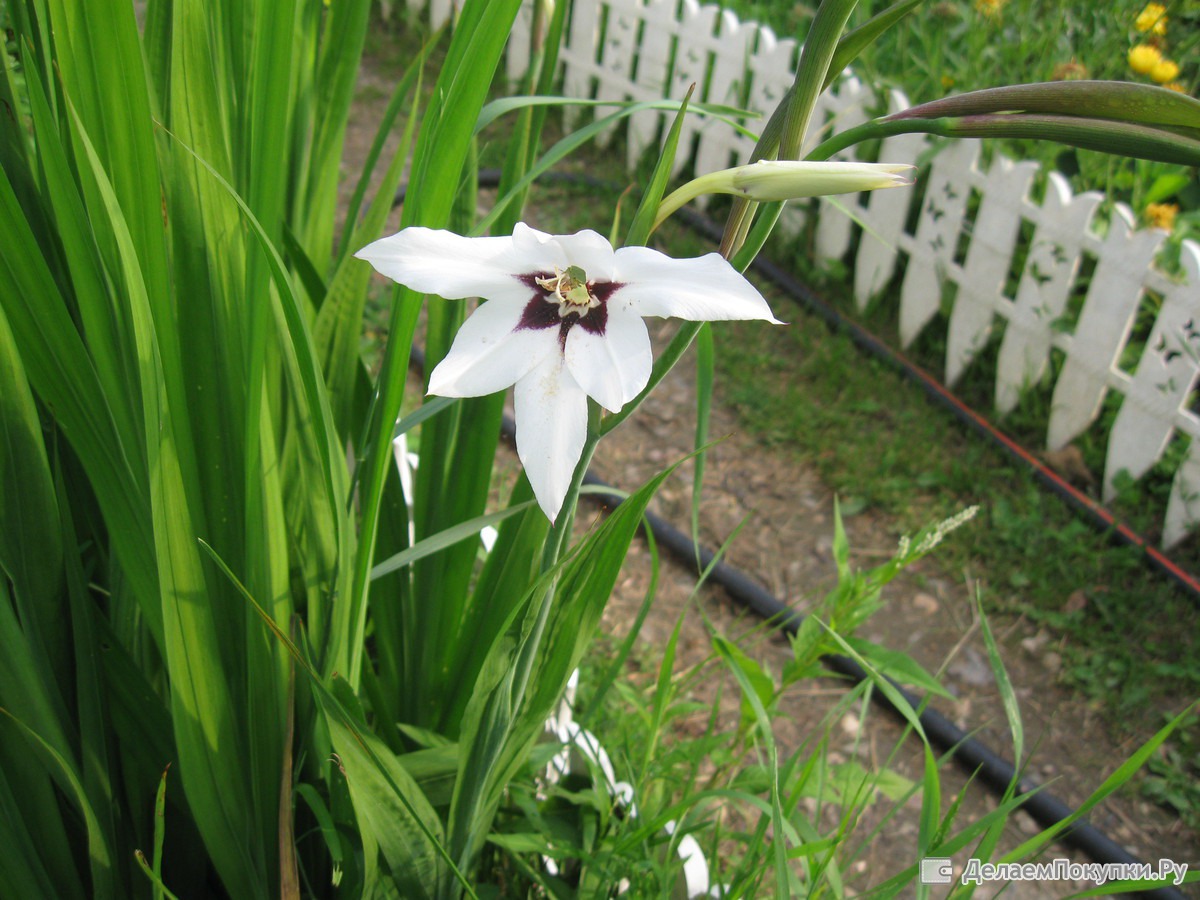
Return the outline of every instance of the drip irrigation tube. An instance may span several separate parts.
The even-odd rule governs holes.
[[[1200,598],[1200,582],[1174,564],[1139,535],[1115,520],[1110,513],[1071,485],[965,405],[929,375],[855,323],[849,321],[816,294],[778,266],[759,257],[751,266],[833,328],[847,331],[858,346],[898,368],[907,377],[918,382],[935,401],[947,407],[957,419],[992,440],[1033,470],[1037,478],[1097,527],[1111,531],[1115,539],[1142,547],[1150,561],[1196,598]],[[998,795],[1003,793],[1016,781],[1015,794],[1027,797],[1020,807],[1046,829],[1070,817],[1075,811],[1065,802],[1026,779],[1017,780],[1015,765],[964,731],[928,705],[918,715],[929,740]],[[657,515],[647,512],[643,518],[658,544],[668,549],[683,565],[696,567],[697,575],[712,565],[708,580],[722,587],[732,599],[765,619],[779,624],[790,636],[796,633],[804,616],[781,601],[739,569],[718,560],[711,549],[694,545],[692,538]],[[1092,824],[1078,820],[1055,838],[1084,852],[1097,863],[1144,864]],[[821,660],[827,668],[857,684],[870,676],[853,658],[833,654]],[[613,508],[622,502],[621,495],[589,471],[583,482],[600,490],[586,495]],[[690,227],[705,236],[719,241],[721,229],[706,217],[687,209],[677,212]],[[592,176],[550,172],[551,179],[615,190],[620,187]],[[1137,892],[1139,896],[1161,900],[1186,900],[1182,892],[1169,885]],[[913,710],[920,710],[922,700],[893,681],[893,686]],[[496,186],[499,182],[499,170],[480,170],[479,186]],[[515,444],[515,423],[505,414],[501,430],[506,440]],[[873,698],[896,716],[900,712],[880,690]],[[423,352],[414,346],[411,363],[420,369],[424,366]],[[405,187],[397,193],[396,203],[403,202]]]
[[[1013,782],[1016,774],[1014,765],[965,732],[930,706],[919,713],[919,720],[931,743],[950,752],[955,761],[1001,796]],[[715,562],[707,580],[721,586],[736,601],[766,620],[779,623],[790,636],[797,632],[804,616],[782,602],[741,571],[723,562]],[[1064,830],[1057,839],[1087,853],[1095,862],[1138,864],[1142,862],[1093,825],[1080,821]],[[645,519],[659,546],[668,548],[684,565],[698,565],[697,574],[712,566],[715,555],[712,550],[701,546],[698,562],[693,539],[658,516],[646,512]],[[1015,794],[1028,797],[1020,806],[1044,827],[1049,827],[1071,816],[1074,811],[1068,804],[1023,778],[1016,785]],[[836,654],[821,659],[826,667],[858,684],[870,676],[854,659]],[[1183,900],[1184,895],[1173,887],[1162,887],[1143,891],[1139,895],[1158,900]],[[921,710],[921,699],[888,679],[913,710]],[[899,715],[899,709],[881,692],[875,692],[874,698],[890,711]],[[621,496],[605,494],[588,494],[614,506],[621,502]],[[602,489],[610,487],[589,473],[584,482]]]

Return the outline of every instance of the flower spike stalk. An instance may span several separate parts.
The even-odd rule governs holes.
[[[430,374],[429,393],[451,397],[485,396],[514,386],[517,449],[540,507],[552,521],[556,520],[571,489],[572,477],[588,440],[588,398],[614,413],[639,394],[651,376],[652,352],[643,316],[674,317],[695,321],[757,319],[779,324],[758,290],[716,253],[693,259],[673,259],[644,246],[616,249],[595,231],[552,237],[518,222],[511,236],[468,238],[447,231],[413,227],[374,242],[356,253],[385,275],[417,291],[454,299],[482,296],[485,300],[460,328],[447,355]]]
[[[968,92],[917,105],[885,117],[883,121],[956,117],[994,113],[1057,114],[1144,124],[1156,127],[1180,126],[1200,130],[1200,101],[1184,94],[1149,85],[1115,81],[1081,80],[1013,85]]]
[[[1076,81],[1008,86],[972,92],[922,104],[841,132],[811,151],[809,159],[824,159],[862,141],[907,133],[928,133],[957,138],[1019,138],[1048,140],[1085,149],[1192,166],[1200,165],[1200,101],[1177,92],[1151,86],[1109,81]]]

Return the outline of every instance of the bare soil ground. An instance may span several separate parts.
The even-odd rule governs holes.
[[[709,452],[700,524],[703,541],[717,548],[747,516],[748,522],[729,548],[727,560],[755,577],[775,595],[803,611],[834,583],[832,494],[811,469],[761,446],[739,429],[736,412],[720,405],[718,384],[711,436],[729,435]],[[1005,756],[1012,754],[1005,719],[973,611],[973,583],[968,573],[941,571],[935,555],[919,563],[885,589],[886,606],[866,626],[863,636],[911,654],[932,672],[945,666],[944,684],[955,696],[954,704],[938,703],[940,711]],[[1137,742],[1114,739],[1098,710],[1055,682],[1060,663],[1054,637],[1018,619],[993,622],[1021,706],[1030,754],[1028,772],[1066,802],[1077,805],[1135,748]],[[680,365],[641,410],[601,446],[594,468],[608,482],[629,490],[692,451],[696,404],[688,365]],[[1088,819],[1142,860],[1166,858],[1200,867],[1200,843],[1174,816],[1126,791],[1108,799]],[[854,868],[859,886],[877,883],[911,864],[916,856],[917,806],[914,802],[876,838]],[[781,753],[798,746],[837,701],[842,688],[824,681],[804,683],[785,698],[776,725]],[[902,735],[896,719],[878,712],[861,721],[855,713],[843,716],[834,738],[836,750],[848,758],[855,753],[866,763],[881,763]],[[364,158],[394,81],[368,58],[347,141],[348,171]],[[652,647],[662,647],[693,591],[695,580],[687,566],[665,564],[655,603],[639,639]],[[645,546],[636,543],[604,618],[607,627],[617,636],[625,634],[645,594],[650,568]],[[900,537],[893,523],[869,512],[846,519],[854,564],[867,569],[890,557]],[[664,486],[652,508],[686,530],[690,515],[692,470],[685,464]],[[965,789],[959,822],[966,822],[995,807],[994,798],[951,765],[945,771],[943,806]],[[739,635],[753,626],[719,589],[705,588],[698,599],[719,632]],[[711,655],[710,638],[695,607],[686,616],[677,668],[682,669]],[[1089,884],[1011,884],[1005,895],[1018,898],[1057,898]],[[776,673],[791,656],[784,640],[776,638],[754,642],[748,650]],[[920,780],[922,759],[916,741],[891,763],[904,776]],[[1026,815],[1015,816],[1004,843],[1011,848],[1039,829]],[[1046,857],[1089,861],[1072,848],[1055,846]],[[661,322],[654,337],[660,340],[674,326]]]

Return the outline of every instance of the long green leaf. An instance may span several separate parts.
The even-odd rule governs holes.
[[[625,239],[625,246],[643,246],[647,243],[657,217],[657,213],[674,167],[682,127],[695,86],[694,83],[687,91],[669,128],[653,173],[643,193]]]
[[[6,317],[0,307],[0,448],[0,507],[6,511],[0,522],[0,568],[13,583],[15,592],[35,609],[39,605],[49,613],[56,607],[56,597],[62,578],[62,546],[57,503],[37,412],[17,347]]]
[[[462,750],[447,832],[452,853],[463,869],[471,868],[478,855],[503,790],[525,760],[528,751],[589,644],[650,498],[675,467],[670,468],[642,486],[576,548],[571,557],[537,582],[527,595],[528,602],[514,608],[510,627],[499,633],[490,648],[467,708],[460,739]],[[544,601],[552,579],[561,571],[539,644],[530,647],[529,641],[539,633],[534,623],[545,614],[538,606]],[[515,678],[525,659],[529,662],[528,678],[523,691]]]
[[[369,0],[352,0],[326,5],[322,10],[309,3],[310,13],[319,21],[323,21],[317,65],[309,76],[312,80],[309,88],[313,93],[313,134],[306,144],[310,147],[307,183],[295,191],[299,198],[298,212],[303,218],[298,224],[307,228],[305,243],[310,255],[322,260],[328,258],[334,229],[338,199],[338,173],[350,109],[359,83],[360,65],[373,5]]]
[[[354,760],[351,791],[360,823],[369,826],[371,835],[363,837],[383,849],[398,883],[423,897],[434,883],[441,883],[444,871],[448,871],[471,896],[475,896],[464,876],[454,865],[443,844],[441,822],[416,783],[388,748],[367,730],[352,689],[344,679],[335,677],[332,688],[326,684],[306,654],[247,590],[213,548],[201,541],[200,545],[258,615],[264,624],[304,670],[326,717],[327,725],[338,737],[338,746]]]
[[[679,106],[665,101],[643,101],[626,105],[615,112],[583,127],[564,137],[548,150],[506,194],[498,198],[489,213],[476,224],[473,233],[478,234],[486,233],[511,202],[521,195],[525,188],[560,161],[590,141],[598,137],[614,124],[638,112],[653,109],[667,108],[677,112]],[[688,107],[694,111],[703,109],[702,104]]]
[[[1000,862],[1011,862],[1025,859],[1053,842],[1055,837],[1081,818],[1108,796],[1129,781],[1159,747],[1200,704],[1192,703],[1173,718],[1130,756],[1081,804],[1068,816],[1029,839],[1002,857]]]
[[[111,695],[105,688],[102,657],[106,645],[101,642],[94,620],[98,617],[90,596],[82,559],[77,554],[64,554],[63,563],[72,642],[76,716],[79,734],[79,747],[84,748],[80,765],[83,788],[94,810],[106,844],[117,849],[121,842],[120,815],[115,791],[121,782],[110,747],[112,723],[110,716]],[[126,880],[128,859],[116,852],[112,865],[93,859],[91,868],[92,890],[96,897],[120,897]],[[61,466],[56,474],[56,488],[61,514],[62,541],[65,547],[80,547],[68,491],[62,479]],[[148,720],[155,708],[149,707],[143,714]]]
[[[17,200],[6,173],[0,169],[0,238],[6,250],[0,257],[0,298],[31,386],[43,401],[52,406],[89,476],[104,513],[118,557],[139,598],[143,600],[147,624],[160,643],[162,636],[161,610],[145,599],[157,595],[157,579],[150,535],[146,478],[130,464],[142,451],[127,447],[111,416],[89,354],[72,321],[41,248]]]
[[[263,849],[255,833],[252,810],[234,793],[243,782],[245,769],[239,748],[244,746],[234,715],[231,689],[220,667],[220,630],[208,599],[209,590],[198,553],[177,437],[173,427],[180,414],[171,410],[156,327],[138,264],[138,254],[103,169],[78,121],[75,138],[85,152],[93,188],[104,204],[112,237],[121,258],[122,276],[137,345],[147,441],[147,462],[151,476],[151,506],[160,585],[167,666],[171,675],[173,720],[180,757],[181,777],[209,850],[231,892],[263,889]]]
[[[10,722],[22,733],[66,796],[78,810],[84,822],[89,857],[93,867],[104,873],[111,868],[113,848],[107,845],[104,832],[81,782],[76,764],[61,753],[44,737],[6,709],[0,707],[0,714]],[[108,885],[103,879],[100,883],[102,892]]]
[[[422,540],[410,547],[375,566],[371,574],[372,579],[376,579],[407,566],[476,535],[485,528],[495,526],[515,515],[534,506],[533,500],[522,503],[468,520]]]
[[[737,648],[718,636],[713,639],[714,647],[738,682],[742,692],[743,700],[749,704],[759,728],[759,734],[767,752],[770,783],[771,822],[775,837],[772,841],[776,894],[781,897],[790,895],[788,875],[786,842],[784,837],[786,821],[782,809],[778,752],[769,716],[753,681],[743,666],[739,664]]]
[[[544,107],[569,107],[576,106],[588,108],[615,107],[623,111],[635,107],[634,112],[648,109],[674,113],[679,113],[680,103],[672,100],[632,101],[593,100],[550,95],[546,96],[532,95],[499,98],[488,103],[481,112],[475,127],[476,134],[503,116],[522,109]],[[728,125],[744,136],[753,138],[755,134],[740,123],[744,120],[759,115],[751,110],[716,103],[690,103],[691,112],[716,119]]]
[[[417,104],[420,94],[420,75],[425,56],[421,53],[413,62],[398,86],[389,111],[412,92],[413,99],[402,137],[363,221],[350,232],[314,325],[313,336],[325,373],[336,423],[341,434],[349,434],[358,367],[362,365],[360,346],[364,312],[371,269],[349,255],[350,251],[363,246],[378,237],[392,208],[392,201],[404,171],[418,119]],[[381,126],[379,138],[384,137],[387,119]]]
[[[694,435],[694,446],[696,453],[694,466],[691,511],[691,529],[695,556],[698,568],[700,564],[700,511],[707,454],[705,448],[709,440],[709,428],[713,398],[713,389],[715,365],[715,345],[710,323],[704,323],[698,334],[696,365],[696,423]]]
[[[38,826],[58,817],[49,814],[48,808],[59,801],[48,778],[20,759],[10,762],[0,740],[0,758],[5,764],[0,770],[0,837],[6,849],[5,864],[0,867],[0,895],[7,897],[62,897],[66,900],[83,900],[85,895],[82,883],[72,865],[70,857],[48,861],[42,858],[69,843],[60,818],[56,823],[56,834],[39,833]],[[44,789],[36,799],[43,805],[29,805],[31,787],[39,783]],[[19,749],[24,758],[29,755],[22,739]],[[36,818],[28,816],[30,809],[43,810]]]
[[[220,174],[185,145],[181,144],[228,194],[241,211],[268,263],[277,298],[276,307],[280,333],[286,336],[280,343],[287,371],[311,426],[313,451],[318,454],[318,465],[331,522],[336,525],[338,546],[342,548],[342,558],[348,559],[352,536],[341,506],[347,491],[348,476],[342,459],[328,395],[324,387],[311,336],[299,303],[278,251],[246,203]],[[349,602],[343,615],[340,637],[332,639],[334,654],[329,663],[338,671],[356,672],[361,654],[361,640],[364,624],[360,606]]]
[[[323,708],[361,826],[372,831],[401,895],[407,897],[437,897],[445,875],[444,853],[438,846],[443,841],[441,821],[416,782],[393,752],[368,730],[352,692],[344,680],[336,679],[331,692],[317,691],[317,698]]]

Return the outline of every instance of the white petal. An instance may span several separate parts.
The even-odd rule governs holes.
[[[570,328],[566,342],[565,357],[568,369],[581,388],[610,412],[617,412],[644,388],[650,376],[653,360],[648,332],[642,319],[634,313],[610,305],[604,335],[590,333],[578,326]]]
[[[377,240],[358,251],[354,256],[367,260],[382,274],[421,293],[431,293],[450,299],[480,296],[490,299],[516,299],[529,296],[529,289],[516,276],[552,271],[556,262],[565,258],[560,249],[552,245],[545,246],[536,241],[523,241],[518,248],[514,237],[464,237],[448,231],[411,226],[391,236]]]
[[[610,300],[645,316],[674,317],[698,321],[712,321],[742,319],[759,319],[780,324],[757,289],[718,254],[712,253],[693,259],[673,259],[652,249],[641,247],[629,247],[616,250],[616,269],[613,280],[623,285]]]
[[[514,252],[521,261],[527,265],[526,272],[552,273],[556,267],[564,270],[571,264],[559,238],[534,229],[522,222],[515,224],[512,237]]]
[[[562,248],[571,264],[583,269],[589,281],[613,281],[615,258],[613,248],[608,240],[593,230],[584,230],[572,235],[560,236],[555,239]]]
[[[512,281],[513,272],[507,265],[513,254],[513,241],[511,237],[467,238],[448,231],[411,227],[371,243],[357,252],[355,256],[368,261],[382,274],[423,293],[434,293],[453,299],[475,296],[491,296],[488,290],[503,282]]]
[[[438,396],[461,397],[484,396],[505,389],[524,376],[549,355],[558,356],[558,329],[517,329],[525,304],[502,300],[491,300],[480,305],[464,323],[457,333],[449,351],[430,375],[429,392]]]
[[[552,521],[556,519],[566,496],[574,469],[580,458],[586,437],[587,403],[586,395],[567,370],[562,355],[554,354],[517,382],[514,393],[517,449],[539,505]]]

